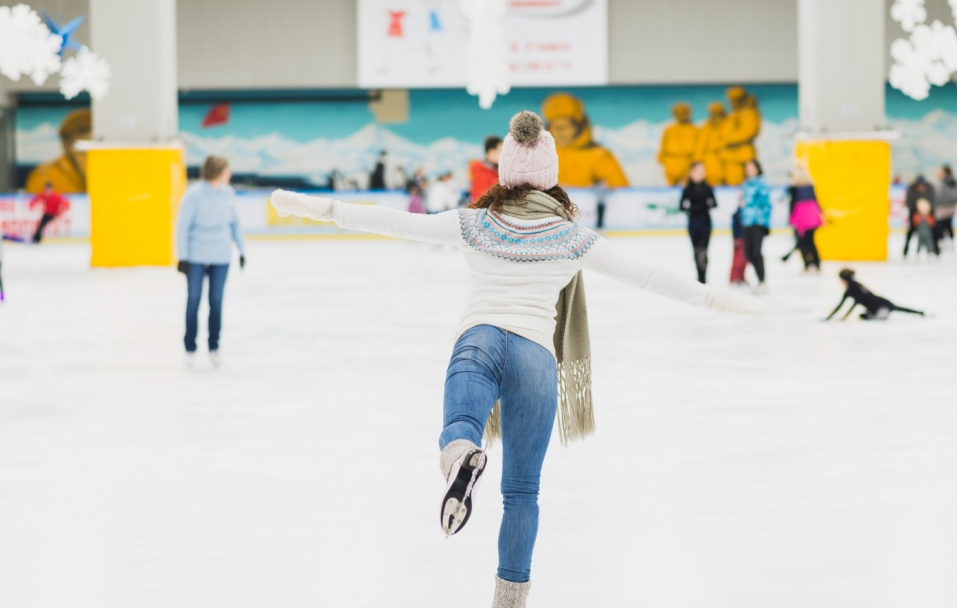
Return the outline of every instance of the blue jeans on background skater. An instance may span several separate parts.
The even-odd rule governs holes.
[[[541,470],[555,420],[557,405],[557,371],[555,357],[539,344],[490,325],[480,325],[466,331],[456,343],[447,372],[444,399],[444,428],[440,436],[440,449],[454,440],[465,439],[481,446],[485,424],[496,400],[500,401],[503,442],[503,468],[501,486],[504,510],[498,543],[499,555],[498,577],[518,583],[529,581],[532,554],[538,530],[539,516],[538,498]]]
[[[186,352],[195,352],[198,329],[198,314],[204,279],[208,274],[209,280],[208,298],[210,310],[208,324],[209,337],[208,344],[210,352],[218,350],[222,311],[223,292],[229,266],[228,264],[206,264],[190,263],[187,274],[188,290],[188,297],[186,315],[186,332],[184,340]]]

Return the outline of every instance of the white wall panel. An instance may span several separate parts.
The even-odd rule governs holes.
[[[741,82],[793,82],[797,80],[797,0],[611,0],[609,8],[610,80],[614,84]]]
[[[355,0],[278,0],[267,2],[260,0],[177,0],[179,85],[181,89],[238,88],[351,87],[356,85],[356,35]]]

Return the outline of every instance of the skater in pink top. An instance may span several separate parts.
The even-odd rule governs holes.
[[[764,304],[678,276],[620,254],[607,240],[578,222],[576,208],[558,182],[558,159],[554,141],[536,114],[524,111],[512,118],[499,160],[499,182],[468,208],[431,215],[419,215],[276,190],[270,200],[281,216],[296,215],[334,223],[343,228],[451,246],[461,251],[473,280],[472,292],[462,316],[445,381],[443,428],[439,438],[439,466],[447,487],[440,504],[440,525],[447,536],[460,532],[472,513],[475,487],[488,463],[482,438],[502,440],[502,492],[505,508],[498,541],[499,560],[493,604],[494,608],[524,608],[529,589],[532,554],[538,530],[540,474],[555,420],[563,444],[594,432],[589,332],[582,270],[586,269],[687,304],[725,312],[763,314]]]

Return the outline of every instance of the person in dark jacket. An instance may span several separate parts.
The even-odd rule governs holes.
[[[853,299],[853,304],[847,311],[842,320],[846,320],[857,305],[863,305],[866,311],[859,316],[864,320],[885,320],[891,312],[898,311],[925,316],[924,312],[898,306],[886,299],[874,294],[855,279],[855,272],[851,269],[842,269],[839,274],[840,279],[844,283],[846,290],[839,304],[825,320],[829,321],[841,308],[847,299]]]
[[[954,217],[957,212],[957,181],[950,166],[944,165],[938,169],[937,176],[939,184],[938,186],[934,214],[936,222],[936,242],[938,254],[940,252],[942,243],[945,235],[949,236],[952,248],[954,243],[953,228]]]
[[[917,201],[920,199],[926,199],[934,206],[936,198],[936,193],[934,188],[922,175],[918,175],[907,189],[905,199],[908,215],[908,230],[906,235],[903,253],[904,258],[908,255],[911,238],[915,235],[916,228],[913,224],[912,219],[917,212]]]
[[[712,231],[712,223],[709,211],[717,206],[715,195],[711,187],[705,180],[705,168],[702,162],[693,162],[689,170],[689,179],[682,193],[679,208],[688,214],[688,229],[692,244],[699,283],[705,283],[708,260],[707,253]]]
[[[378,161],[370,177],[369,190],[386,190],[385,176],[386,166],[385,166],[387,154],[386,150],[381,150]]]

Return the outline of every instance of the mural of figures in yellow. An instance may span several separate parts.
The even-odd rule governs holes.
[[[569,93],[555,93],[545,99],[541,109],[547,128],[554,138],[559,159],[559,184],[568,187],[588,187],[599,184],[612,188],[629,186],[628,181],[618,161],[610,151],[593,140],[591,126],[581,100]]]
[[[698,136],[698,129],[692,122],[692,113],[691,106],[685,102],[673,105],[672,112],[676,122],[664,130],[657,160],[664,168],[666,178],[669,184],[673,186],[683,182],[686,178],[693,156]]]
[[[760,132],[761,118],[756,97],[741,87],[728,88],[727,95],[732,110],[724,121],[722,131],[725,147],[721,155],[724,167],[724,180],[726,185],[740,185],[744,180],[744,164],[756,158],[754,142]]]
[[[39,193],[43,191],[46,183],[50,182],[56,191],[62,193],[85,193],[87,189],[86,178],[86,153],[75,149],[78,141],[92,139],[92,115],[90,109],[79,109],[68,114],[59,127],[59,134],[63,148],[63,155],[53,160],[40,165],[30,172],[26,182],[26,190],[31,193]]]
[[[725,174],[723,161],[721,157],[725,144],[723,134],[723,124],[728,114],[723,103],[716,101],[708,105],[709,117],[700,128],[693,158],[694,161],[703,163],[706,173],[706,181],[713,186],[724,185]]]

